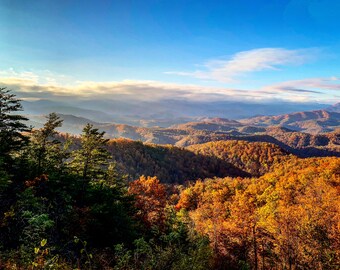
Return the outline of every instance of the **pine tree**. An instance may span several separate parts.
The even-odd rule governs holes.
[[[45,118],[48,118],[42,129],[34,130],[31,138],[30,151],[30,155],[31,159],[34,163],[36,168],[36,174],[46,173],[50,169],[54,167],[58,167],[60,162],[60,156],[62,149],[60,140],[56,139],[57,132],[55,128],[61,127],[63,120],[55,113],[51,113]]]
[[[15,113],[23,110],[20,100],[16,98],[15,94],[12,94],[11,91],[5,88],[0,88],[0,167],[9,168],[11,165],[12,160],[12,156],[14,152],[20,150],[28,142],[27,137],[22,133],[30,131],[30,128],[23,122],[29,120],[23,116]]]
[[[83,129],[82,133],[80,137],[80,149],[73,151],[72,155],[73,159],[70,163],[71,168],[78,174],[81,176],[84,182],[87,182],[91,180],[98,180],[104,177],[104,168],[108,166],[108,161],[111,157],[111,156],[105,147],[109,140],[104,138],[105,132],[100,132],[90,124],[87,124]]]

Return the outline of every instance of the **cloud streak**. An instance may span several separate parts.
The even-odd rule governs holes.
[[[287,81],[276,84],[270,85],[262,88],[266,91],[286,93],[291,91],[292,92],[301,92],[308,93],[321,94],[326,92],[330,93],[335,92],[340,90],[340,78],[334,77],[330,77],[328,78],[310,78],[301,80],[297,80]]]
[[[334,93],[333,97],[338,99],[336,95],[336,91],[340,90],[340,79],[336,77],[324,78],[311,78],[302,80],[288,81],[262,87],[258,89],[237,89],[221,87],[211,87],[196,85],[189,85],[161,82],[157,81],[135,80],[112,81],[108,82],[82,81],[71,82],[73,84],[66,84],[58,82],[61,78],[63,82],[66,77],[62,76],[52,77],[47,81],[39,75],[33,73],[7,74],[7,77],[0,72],[0,86],[6,86],[15,91],[21,99],[43,99],[64,100],[81,99],[121,100],[147,101],[168,100],[212,101],[255,101],[264,102],[274,100],[301,102],[315,101],[333,103],[330,92]]]
[[[310,49],[290,50],[282,48],[261,48],[240,52],[234,55],[230,59],[218,60],[212,60],[203,64],[203,69],[188,72],[174,71],[166,72],[167,74],[171,74],[183,76],[187,76],[205,80],[210,80],[227,83],[235,82],[236,78],[245,74],[265,70],[277,70],[279,67],[287,65],[299,65],[304,63],[312,58],[312,55],[315,55],[316,51],[315,49]]]

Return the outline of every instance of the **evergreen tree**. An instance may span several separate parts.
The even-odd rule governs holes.
[[[61,127],[63,122],[60,118],[56,113],[51,113],[47,116],[47,120],[42,129],[34,130],[31,137],[30,152],[29,154],[34,164],[36,174],[46,173],[54,168],[59,167],[61,162],[60,156],[63,156],[63,151],[60,140],[55,137],[58,133],[55,128]]]
[[[15,161],[14,157],[18,156],[18,152],[28,143],[28,138],[23,134],[30,131],[30,128],[23,122],[29,120],[21,115],[16,113],[23,110],[19,99],[17,99],[15,95],[11,93],[11,91],[5,88],[0,88],[0,190],[5,189],[12,180],[11,177],[19,172],[14,167]]]
[[[12,159],[11,156],[14,152],[22,148],[27,142],[27,137],[22,133],[30,131],[30,128],[23,122],[29,120],[23,116],[15,113],[23,110],[19,99],[16,98],[15,94],[12,94],[11,91],[5,88],[0,88],[0,167],[8,167]]]
[[[81,176],[84,182],[87,182],[91,180],[98,180],[104,178],[104,168],[108,166],[108,160],[112,157],[106,149],[106,145],[109,140],[104,138],[105,132],[100,132],[90,124],[87,124],[83,129],[82,133],[80,137],[80,149],[73,151],[72,155],[73,159],[70,163],[70,167],[74,169],[75,172]]]

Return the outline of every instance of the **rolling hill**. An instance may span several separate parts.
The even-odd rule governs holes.
[[[76,134],[80,134],[83,126],[87,123],[90,123],[100,130],[105,131],[108,138],[125,138],[150,143],[164,145],[170,144],[181,147],[215,141],[226,141],[235,140],[253,142],[263,142],[275,144],[289,152],[302,157],[317,156],[340,156],[340,113],[336,111],[339,105],[337,104],[329,108],[334,111],[319,110],[293,113],[275,116],[261,116],[244,119],[238,121],[224,118],[212,118],[206,117],[202,118],[198,118],[194,121],[178,124],[165,128],[155,126],[153,127],[142,127],[133,125],[113,123],[108,122],[104,123],[91,120],[87,118],[65,114],[58,114],[64,120],[63,127],[58,131]],[[46,119],[40,115],[29,115],[32,125],[40,127]]]
[[[82,128],[87,122],[91,123],[100,130],[105,131],[108,138],[125,138],[150,143],[164,145],[170,144],[180,147],[185,147],[190,145],[199,144],[215,141],[223,141],[236,140],[252,142],[263,142],[276,144],[286,151],[302,157],[317,156],[340,156],[340,135],[339,131],[335,131],[326,133],[312,134],[291,130],[280,126],[258,127],[245,125],[233,120],[213,118],[210,122],[208,118],[201,122],[191,122],[167,128],[152,127],[152,128],[139,127],[123,124],[101,123],[94,122],[85,118],[76,117],[68,115],[59,115],[64,120],[63,127],[58,131],[66,132],[70,132],[74,134],[79,134]],[[36,116],[35,121],[41,121],[46,118]]]
[[[203,179],[208,177],[219,176],[233,176],[248,177],[252,175],[224,159],[214,156],[203,155],[187,149],[171,146],[163,146],[151,144],[144,144],[141,142],[123,139],[117,139],[115,140],[110,140],[108,144],[108,148],[113,157],[118,169],[123,173],[129,174],[130,180],[134,180],[143,175],[150,176],[157,176],[163,183],[183,183],[189,180],[195,180],[199,178]]]
[[[340,113],[323,110],[300,112],[275,116],[266,116],[254,117],[246,119],[240,120],[240,122],[246,125],[252,125],[262,127],[275,126],[279,126],[288,128],[297,131],[302,131],[307,133],[316,134],[324,132],[328,132],[332,131],[340,126]]]
[[[259,142],[233,141],[219,141],[196,145],[193,145],[186,148],[187,149],[201,155],[210,156],[214,156],[226,161],[256,177],[264,174],[270,171],[275,164],[287,161],[290,157],[289,153],[276,145],[275,144]]]

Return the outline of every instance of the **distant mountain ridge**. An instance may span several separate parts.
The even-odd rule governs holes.
[[[275,116],[262,116],[245,119],[240,120],[239,122],[246,125],[252,125],[262,127],[266,127],[275,125],[285,127],[297,131],[301,131],[313,134],[324,132],[329,132],[334,130],[340,126],[340,112],[331,111],[323,110],[318,110],[314,111],[299,112]]]
[[[340,102],[338,103],[337,103],[331,106],[326,108],[325,110],[326,110],[330,112],[336,112],[340,113]]]
[[[119,124],[100,124],[94,126],[101,130],[105,131],[108,138],[123,138],[150,143],[164,145],[174,145],[180,147],[186,147],[191,145],[217,141],[228,141],[232,140],[252,142],[258,142],[271,143],[277,145],[286,151],[301,157],[318,156],[340,156],[340,132],[336,131],[332,132],[313,135],[311,134],[293,131],[283,127],[277,127],[257,128],[246,126],[242,126],[230,131],[216,131],[202,130],[190,128],[177,129],[173,128],[144,128]],[[64,126],[67,130],[67,119]],[[83,127],[79,125],[78,127],[79,131]]]
[[[106,100],[98,100],[90,99],[79,100],[75,99],[67,101],[63,101],[43,99],[33,101],[23,100],[24,113],[31,115],[43,115],[52,112],[80,117],[84,117],[97,122],[111,122],[143,127],[153,127],[158,126],[164,128],[192,121],[201,121],[205,118],[215,118],[242,119],[258,115],[277,115],[300,111],[305,111],[319,109],[325,109],[329,105],[314,103],[306,103],[302,104],[287,102],[258,103],[254,102],[226,101],[199,101],[177,100],[164,100],[146,101],[134,100],[132,96],[127,99],[122,99],[122,97],[112,97]]]
[[[80,134],[83,127],[86,123],[90,123],[100,130],[105,131],[108,138],[125,138],[144,142],[164,145],[169,144],[181,147],[215,141],[220,141],[237,140],[242,141],[274,143],[289,152],[303,157],[308,156],[326,156],[331,155],[340,156],[340,113],[335,111],[340,105],[336,104],[330,107],[333,111],[324,110],[306,111],[274,116],[260,116],[237,120],[220,117],[200,117],[193,121],[177,124],[164,128],[155,126],[153,127],[143,127],[132,125],[95,121],[82,117],[64,114],[58,114],[64,121],[63,125],[59,130],[62,132],[68,132],[74,134]],[[40,115],[28,115],[33,125],[39,128],[46,119]]]
[[[218,131],[228,131],[233,130],[237,127],[240,127],[244,125],[235,120],[232,120],[224,118],[204,118],[202,119],[201,119],[197,122],[190,122],[182,124],[172,126],[169,128],[182,129],[194,129],[199,130]]]

